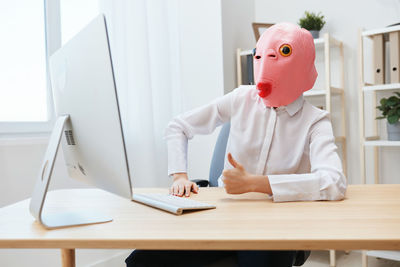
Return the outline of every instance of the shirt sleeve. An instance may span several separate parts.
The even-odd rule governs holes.
[[[203,134],[203,135],[212,133],[216,127],[230,120],[232,105],[236,89],[235,90],[215,100],[209,104],[203,106],[175,117],[168,125],[165,132],[165,139],[167,140],[168,158],[168,175],[174,174],[174,173],[187,172],[187,152],[188,140],[192,139],[194,135],[199,134]]]
[[[268,175],[273,195],[274,202],[295,201],[331,200],[340,200],[344,198],[347,185],[346,179],[343,173],[340,159],[336,151],[337,148],[334,142],[334,138],[331,123],[327,115],[312,125],[309,136],[310,144],[310,153],[311,173],[305,174],[272,175]]]

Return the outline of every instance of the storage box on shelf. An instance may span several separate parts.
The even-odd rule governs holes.
[[[374,118],[376,118],[377,94],[386,91],[400,90],[399,67],[399,45],[400,25],[378,29],[365,31],[359,29],[359,45],[358,49],[359,65],[359,108],[360,148],[360,173],[363,183],[366,183],[365,156],[365,147],[373,147],[374,158],[374,182],[379,184],[379,147],[400,147],[400,141],[395,141],[383,140],[378,133],[378,124],[376,120],[373,124],[373,136],[365,136],[365,108],[371,108]],[[365,82],[364,64],[365,64],[364,56],[365,38],[369,38],[373,44],[373,52],[371,56],[373,60],[374,74],[374,84],[369,84]],[[395,260],[400,260],[400,252],[396,251],[363,251],[362,266],[367,267],[368,261],[367,256],[371,256]],[[385,53],[390,52],[390,79],[385,82]],[[372,94],[373,101],[371,107],[365,105],[365,96],[366,92]],[[389,35],[390,48],[389,51],[385,51],[385,41]]]

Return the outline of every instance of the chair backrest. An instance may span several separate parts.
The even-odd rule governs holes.
[[[209,179],[209,186],[214,187],[218,186],[218,179],[222,173],[222,172],[224,168],[224,163],[226,150],[227,142],[229,136],[230,128],[230,122],[226,122],[222,127],[218,136],[214,150],[213,155],[210,166]]]

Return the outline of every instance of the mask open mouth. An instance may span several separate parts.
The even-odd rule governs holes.
[[[268,96],[271,93],[272,89],[272,83],[270,82],[259,82],[256,87],[258,91],[258,95],[262,98],[264,98]]]

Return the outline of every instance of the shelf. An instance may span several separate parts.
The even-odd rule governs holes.
[[[378,35],[393,32],[400,31],[400,25],[389,27],[359,32],[359,41],[358,52],[359,66],[358,64],[361,89],[359,89],[359,130],[361,143],[360,144],[360,175],[363,183],[366,184],[366,147],[374,147],[374,155],[373,160],[374,176],[375,183],[379,183],[380,179],[379,175],[380,171],[379,160],[380,154],[377,148],[380,147],[400,147],[400,141],[381,140],[379,136],[371,136],[365,137],[365,121],[364,92],[371,92],[400,89],[400,83],[382,84],[369,84],[365,83],[364,78],[364,42],[365,37],[369,38]],[[400,251],[365,251],[366,255],[369,256],[383,258],[400,261]],[[363,257],[363,266],[368,265]],[[375,128],[377,131],[378,127],[377,122],[375,120]],[[375,108],[369,105],[367,108]]]
[[[375,141],[380,140],[380,138],[377,134],[376,136],[369,136],[367,137],[366,135],[365,140],[368,141]]]
[[[335,138],[335,142],[340,142],[344,143],[346,141],[346,137],[344,136],[336,136]]]
[[[322,36],[322,38],[314,39],[314,42],[315,46],[319,46],[325,44],[325,40]],[[330,43],[339,47],[342,43],[333,37],[331,36],[329,36]]]
[[[304,96],[322,96],[326,95],[326,90],[322,89],[312,89],[303,93]],[[345,91],[343,89],[335,87],[331,87],[331,93],[336,94],[341,94]]]
[[[388,147],[395,146],[393,147],[400,146],[400,141],[395,141],[381,140],[378,140],[374,141],[364,141],[364,146],[383,146]]]
[[[331,88],[331,92],[335,94],[340,94],[344,93],[344,90],[342,88],[332,87]]]
[[[257,85],[240,85],[240,87],[249,88],[247,89],[257,88],[255,86]]]
[[[314,39],[314,42],[315,46],[323,45],[325,43],[325,39],[323,38],[317,38],[319,39]],[[252,49],[250,50],[245,50],[240,52],[240,56],[245,56],[254,54]],[[331,43],[335,45],[340,46],[341,44],[342,43],[331,36],[329,38]]]
[[[309,90],[303,93],[304,96],[322,96],[326,94],[326,90],[314,89],[310,89],[312,90]]]
[[[316,46],[324,44],[325,42],[324,38],[317,38],[319,39],[314,39],[314,43]]]
[[[245,50],[240,52],[240,56],[252,55],[253,54],[253,50]]]
[[[395,90],[400,89],[400,83],[393,83],[389,84],[381,84],[377,85],[363,86],[363,91],[370,91],[387,90]]]
[[[326,90],[320,89],[312,89],[303,93],[304,96],[322,96],[326,95]],[[334,87],[331,87],[331,92],[334,94],[339,94],[343,93],[343,89]],[[240,85],[240,87],[253,88],[255,88],[255,85]]]
[[[400,25],[398,25],[394,26],[388,27],[377,29],[365,31],[362,32],[362,36],[367,37],[379,34],[387,33],[396,31],[400,31]]]
[[[382,258],[387,259],[388,259],[396,261],[400,261],[400,251],[368,251],[366,252],[367,256]]]

